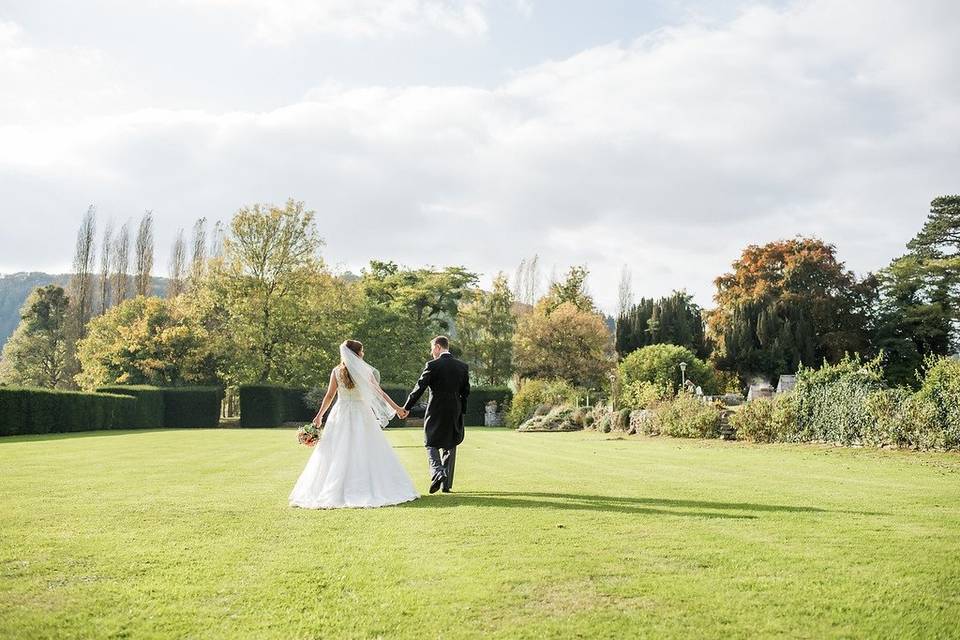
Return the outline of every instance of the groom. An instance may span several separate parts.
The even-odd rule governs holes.
[[[434,359],[427,363],[416,385],[406,400],[401,417],[405,417],[420,398],[426,389],[430,388],[430,398],[426,410],[424,426],[426,447],[431,473],[431,483],[429,491],[433,495],[441,486],[444,492],[450,492],[453,482],[456,454],[456,447],[464,440],[464,419],[467,398],[470,392],[468,365],[452,356],[449,351],[449,339],[444,336],[438,336],[431,341],[431,353]]]

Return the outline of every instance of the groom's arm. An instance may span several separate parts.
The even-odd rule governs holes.
[[[409,395],[403,407],[407,411],[411,410],[416,404],[429,385],[429,383],[432,372],[430,368],[431,361],[426,364],[415,386]]]

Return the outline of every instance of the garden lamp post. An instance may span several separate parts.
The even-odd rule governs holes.
[[[681,373],[681,390],[683,390],[685,386],[686,379],[685,378],[685,371],[687,367],[687,362],[679,362],[679,366]]]

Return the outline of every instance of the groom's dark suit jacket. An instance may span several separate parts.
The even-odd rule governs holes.
[[[468,365],[447,353],[443,353],[440,357],[427,363],[415,387],[409,395],[403,408],[410,410],[418,401],[426,389],[430,389],[430,399],[426,409],[424,429],[425,433],[425,446],[450,449],[460,444],[464,438],[464,429],[463,418],[466,411],[466,403],[470,390]]]

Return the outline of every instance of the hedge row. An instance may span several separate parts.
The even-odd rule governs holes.
[[[42,389],[0,387],[0,435],[34,434],[130,428],[136,414],[137,400],[125,395],[74,392]]]
[[[145,385],[112,385],[98,388],[96,392],[126,395],[137,399],[135,414],[128,428],[149,428],[160,427],[175,428],[216,427],[219,423],[223,390],[219,387],[157,387]]]
[[[309,421],[314,417],[319,407],[308,406],[304,399],[307,389],[277,385],[257,384],[259,385],[241,385],[240,390],[240,427],[275,427],[287,422]],[[468,398],[465,422],[469,425],[483,425],[486,404],[491,400],[496,400],[501,407],[510,402],[511,392],[507,387],[475,387]],[[398,385],[383,385],[384,391],[398,404],[403,404],[409,395],[410,387]],[[388,426],[398,426],[403,422],[395,418]]]
[[[240,407],[240,427],[268,427],[279,426],[285,422],[300,421],[306,422],[312,419],[316,412],[316,408],[308,407],[304,399],[307,389],[277,385],[260,384],[241,385],[239,389]]]

